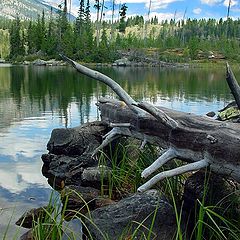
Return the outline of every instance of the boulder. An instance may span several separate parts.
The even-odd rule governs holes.
[[[216,115],[214,111],[209,111],[211,112],[206,113],[206,116],[210,117],[214,117]]]
[[[79,211],[84,214],[88,212],[88,210],[92,210],[96,208],[96,200],[99,196],[100,195],[100,191],[94,188],[90,187],[86,187],[70,185],[71,186],[66,186],[62,192],[61,193],[61,198],[64,205],[66,204],[66,208],[68,212],[72,212],[70,210]]]
[[[131,62],[128,60],[129,59],[125,57],[114,61],[113,66],[122,66],[126,67],[127,66],[131,66]]]
[[[39,219],[44,219],[46,215],[47,217],[47,211],[48,213],[52,211],[52,207],[50,206],[46,206],[44,207],[34,208],[24,213],[20,218],[15,224],[22,227],[31,229],[35,220],[35,222]]]
[[[219,112],[218,117],[219,120],[223,121],[233,119],[240,119],[240,109],[237,107],[231,107],[221,112]]]
[[[77,240],[82,240],[82,224],[80,219],[78,218],[74,219],[70,220],[72,221],[64,221],[62,226],[63,234],[61,238],[61,240],[68,240],[72,239]]]
[[[204,171],[199,171],[190,176],[185,182],[183,198],[184,205],[183,208],[189,217],[190,220],[189,223],[194,223],[195,215],[197,212],[196,206],[200,206],[198,200],[203,203],[203,197],[205,206],[216,206],[212,210],[216,212],[220,215],[228,214],[228,218],[232,214],[231,219],[240,219],[240,193],[239,195],[240,184],[234,181],[229,179],[225,179],[220,175],[212,173],[210,175],[205,173]],[[189,226],[190,230],[195,227],[190,224]],[[228,212],[228,209],[231,210],[231,212]],[[232,212],[233,208],[235,212]]]
[[[83,170],[82,177],[81,176],[82,181],[82,185],[86,186],[90,186],[100,188],[102,182],[103,183],[108,183],[109,177],[110,175],[111,177],[111,168],[108,167],[103,165],[99,165],[101,166],[91,167],[87,168]]]
[[[176,229],[175,215],[173,207],[166,201],[165,197],[156,190],[150,190],[143,193],[137,193],[114,204],[97,209],[91,212],[91,216],[86,222],[86,226],[91,235],[94,240],[104,240],[107,235],[108,239],[114,240],[119,239],[120,235],[124,239],[142,239],[143,235],[147,236],[150,234],[150,239],[156,239],[167,240],[172,239],[175,233]]]
[[[42,169],[43,175],[50,179],[59,179],[64,180],[66,185],[79,185],[81,181],[81,176],[84,168],[90,167],[97,166],[98,162],[92,156],[92,154],[99,145],[101,144],[103,135],[104,135],[108,132],[107,125],[101,122],[91,122],[78,127],[66,129],[54,129],[52,132],[51,137],[47,145],[49,152],[48,154],[42,154],[42,160],[44,164]]]
[[[218,120],[223,121],[230,120],[234,122],[240,122],[240,110],[237,105],[235,101],[230,103],[227,106],[220,110],[219,111],[218,116]]]
[[[36,66],[46,66],[47,64],[48,63],[44,60],[40,59],[37,59],[33,61],[32,64]]]
[[[21,240],[34,240],[32,232],[32,230],[30,230],[28,231],[21,236],[20,239]]]
[[[69,156],[79,156],[83,154],[91,153],[101,144],[102,140],[102,136],[107,133],[107,125],[101,122],[95,122],[84,124],[79,127],[63,129],[65,128],[55,129],[52,131],[50,139],[47,145],[47,149],[48,149],[50,153],[58,155],[62,155],[61,154]]]
[[[82,240],[82,227],[81,220],[79,219],[73,219],[70,221],[63,221],[62,228],[62,232],[61,239],[64,240],[74,239],[75,240]],[[33,233],[32,229],[28,231],[20,237],[20,240],[34,240],[37,238],[33,236]],[[53,238],[56,239],[56,236]],[[48,239],[50,239],[49,237]],[[53,239],[52,237],[51,239]]]

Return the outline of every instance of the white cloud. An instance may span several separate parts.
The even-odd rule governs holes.
[[[199,15],[202,11],[202,9],[200,8],[195,8],[194,10],[193,8],[193,13],[197,15]]]
[[[163,9],[168,7],[169,4],[180,1],[184,1],[182,0],[152,0],[151,3],[151,10]],[[138,3],[144,3],[146,8],[149,8],[150,0],[116,0],[115,4],[124,3],[128,4],[131,3],[135,4]]]
[[[231,7],[238,5],[238,1],[234,0],[231,0]],[[228,7],[229,5],[229,0],[225,0],[223,4],[224,4],[224,6]]]
[[[158,18],[159,22],[165,20],[175,19],[174,18],[174,16],[176,20],[178,20],[182,18],[182,13],[177,13],[175,16],[175,13],[163,13],[155,12],[151,12],[150,15],[150,19],[155,17],[156,16]],[[147,16],[145,16],[145,19],[147,19]]]
[[[169,4],[180,1],[183,1],[181,0],[152,0],[151,9],[152,10],[163,9],[167,8]],[[148,0],[145,5],[146,8],[149,8],[150,1]]]
[[[201,3],[204,4],[212,6],[219,4],[223,2],[223,0],[201,0]]]
[[[126,3],[126,4],[129,3],[145,3],[150,0],[116,0],[115,3],[115,4]]]

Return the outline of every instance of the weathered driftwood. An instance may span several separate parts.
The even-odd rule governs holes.
[[[237,81],[228,63],[226,65],[227,70],[227,74],[226,79],[229,87],[235,99],[237,105],[240,110],[240,86],[239,86]]]
[[[189,162],[186,165],[167,171],[162,172],[154,176],[138,189],[138,191],[145,191],[150,188],[159,181],[165,178],[197,170],[208,167],[214,172],[232,177],[236,180],[240,182],[240,129],[238,124],[222,122],[217,121],[204,116],[200,116],[176,111],[160,107],[156,107],[147,103],[137,103],[117,84],[113,80],[106,76],[83,66],[65,57],[64,58],[75,68],[80,72],[85,74],[110,86],[126,104],[121,101],[106,99],[101,99],[98,104],[101,112],[102,121],[108,122],[112,129],[104,138],[102,145],[96,151],[110,143],[113,140],[121,136],[130,136],[143,140],[143,145],[147,142],[166,148],[166,150],[154,163],[142,172],[142,177],[146,178],[153,173],[165,163],[175,158]]]

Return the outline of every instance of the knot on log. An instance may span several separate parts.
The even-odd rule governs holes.
[[[217,139],[211,135],[207,135],[207,139],[209,140],[211,144],[217,143],[218,141],[218,139]]]

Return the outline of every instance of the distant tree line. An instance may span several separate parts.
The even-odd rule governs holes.
[[[37,21],[28,21],[23,22],[18,18],[13,21],[7,21],[10,25],[9,34],[10,49],[9,58],[14,60],[19,59],[31,60],[38,56],[48,58],[58,58],[58,53],[63,53],[74,59],[86,62],[110,62],[117,58],[120,51],[131,49],[156,48],[159,53],[159,59],[170,61],[187,61],[199,58],[199,52],[206,53],[212,51],[216,51],[225,56],[226,58],[240,60],[239,54],[240,50],[240,20],[234,20],[230,18],[226,20],[204,19],[190,19],[177,21],[173,19],[162,21],[155,17],[145,22],[143,16],[135,16],[127,19],[127,8],[126,3],[122,5],[119,11],[119,19],[114,22],[113,19],[108,21],[104,21],[104,6],[97,0],[94,6],[97,12],[97,19],[94,23],[91,20],[90,5],[89,0],[80,0],[78,15],[75,22],[69,22],[66,9],[60,9],[57,18],[52,15],[47,19],[44,12],[38,17]],[[165,52],[172,49],[181,49],[181,54],[178,55]],[[132,30],[134,28],[139,30],[144,29],[148,31],[144,36]],[[6,21],[0,20],[0,28],[6,29]]]

